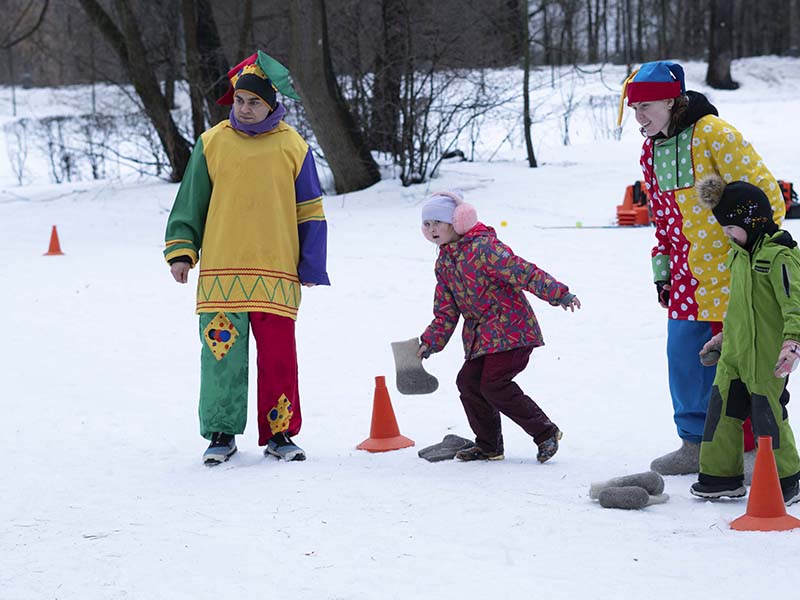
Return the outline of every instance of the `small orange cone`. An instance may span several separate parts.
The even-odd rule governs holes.
[[[370,437],[357,446],[358,449],[374,452],[384,452],[414,446],[415,442],[407,437],[401,435],[397,423],[385,381],[385,376],[376,376],[373,408]]]
[[[747,505],[746,514],[734,520],[731,524],[731,528],[740,531],[783,531],[800,528],[800,520],[787,514],[784,502],[772,446],[772,436],[759,436],[759,440],[751,487]]]
[[[65,254],[61,250],[57,230],[55,224],[52,228],[50,240],[49,247],[48,251],[44,255],[46,256],[61,255]]]

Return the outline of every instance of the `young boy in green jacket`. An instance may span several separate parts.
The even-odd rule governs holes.
[[[786,408],[789,398],[787,376],[797,365],[800,349],[800,253],[790,234],[775,225],[769,200],[761,189],[747,182],[737,181],[727,184],[717,176],[710,176],[698,184],[701,203],[712,212],[732,244],[726,264],[731,274],[730,302],[723,323],[723,331],[712,338],[701,350],[701,358],[716,350],[721,352],[708,409],[700,454],[700,474],[690,490],[693,495],[705,498],[740,497],[747,494],[743,482],[742,422],[751,415],[755,436],[771,436],[785,504],[790,505],[800,500],[800,462]]]

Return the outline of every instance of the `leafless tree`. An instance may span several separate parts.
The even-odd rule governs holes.
[[[289,4],[290,10],[290,68],[294,77],[294,81],[303,100],[304,108],[319,143],[332,171],[337,192],[342,193],[363,189],[381,180],[379,170],[367,147],[359,130],[343,99],[333,71],[329,47],[325,0],[291,0]]]
[[[710,0],[708,67],[706,77],[706,83],[713,88],[722,89],[737,89],[740,85],[732,79],[731,66],[733,46],[732,42],[733,6],[728,0]]]
[[[114,0],[114,4],[119,20],[118,25],[97,0],[80,0],[83,9],[117,54],[120,61],[127,72],[148,117],[151,121],[166,152],[171,169],[170,176],[171,181],[181,181],[191,153],[189,145],[180,133],[170,113],[169,107],[154,71],[148,60],[140,27],[129,0]]]

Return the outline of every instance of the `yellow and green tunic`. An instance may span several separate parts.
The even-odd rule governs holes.
[[[280,120],[270,131],[252,136],[236,129],[226,120],[202,134],[193,151],[167,224],[165,257],[168,262],[180,257],[188,257],[192,265],[201,262],[197,291],[197,312],[265,312],[296,319],[303,283],[330,284],[326,270],[327,227],[323,210],[320,186],[312,154],[307,144],[293,128]]]
[[[706,175],[716,173],[726,181],[746,181],[761,188],[769,199],[773,209],[775,222],[780,225],[785,214],[785,207],[779,185],[755,150],[734,127],[711,113],[700,118],[692,125],[670,138],[645,140],[640,161],[646,186],[652,199],[652,208],[655,219],[657,244],[652,251],[653,280],[671,282],[669,319],[721,322],[728,305],[730,278],[725,263],[729,247],[728,240],[710,211],[699,204],[695,183]]]

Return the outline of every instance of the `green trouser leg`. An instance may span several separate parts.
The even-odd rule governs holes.
[[[718,477],[735,477],[743,475],[743,455],[742,422],[750,414],[752,418],[753,428],[755,436],[771,436],[778,474],[781,479],[797,475],[800,470],[800,463],[793,433],[788,421],[788,415],[785,408],[789,395],[785,388],[786,380],[777,378],[766,383],[747,386],[739,379],[730,379],[724,371],[718,370],[709,405],[700,456],[700,474]]]
[[[232,434],[243,434],[247,417],[249,317],[248,313],[225,313],[221,320],[227,319],[227,324],[232,324],[238,334],[231,340],[220,340],[219,331],[227,333],[229,327],[220,328],[220,313],[200,313],[200,335],[202,344],[201,359],[201,375],[199,413],[201,435],[209,440],[213,432],[222,432]],[[224,347],[224,341],[229,346],[222,353],[220,348]],[[221,355],[219,361],[214,354]]]

